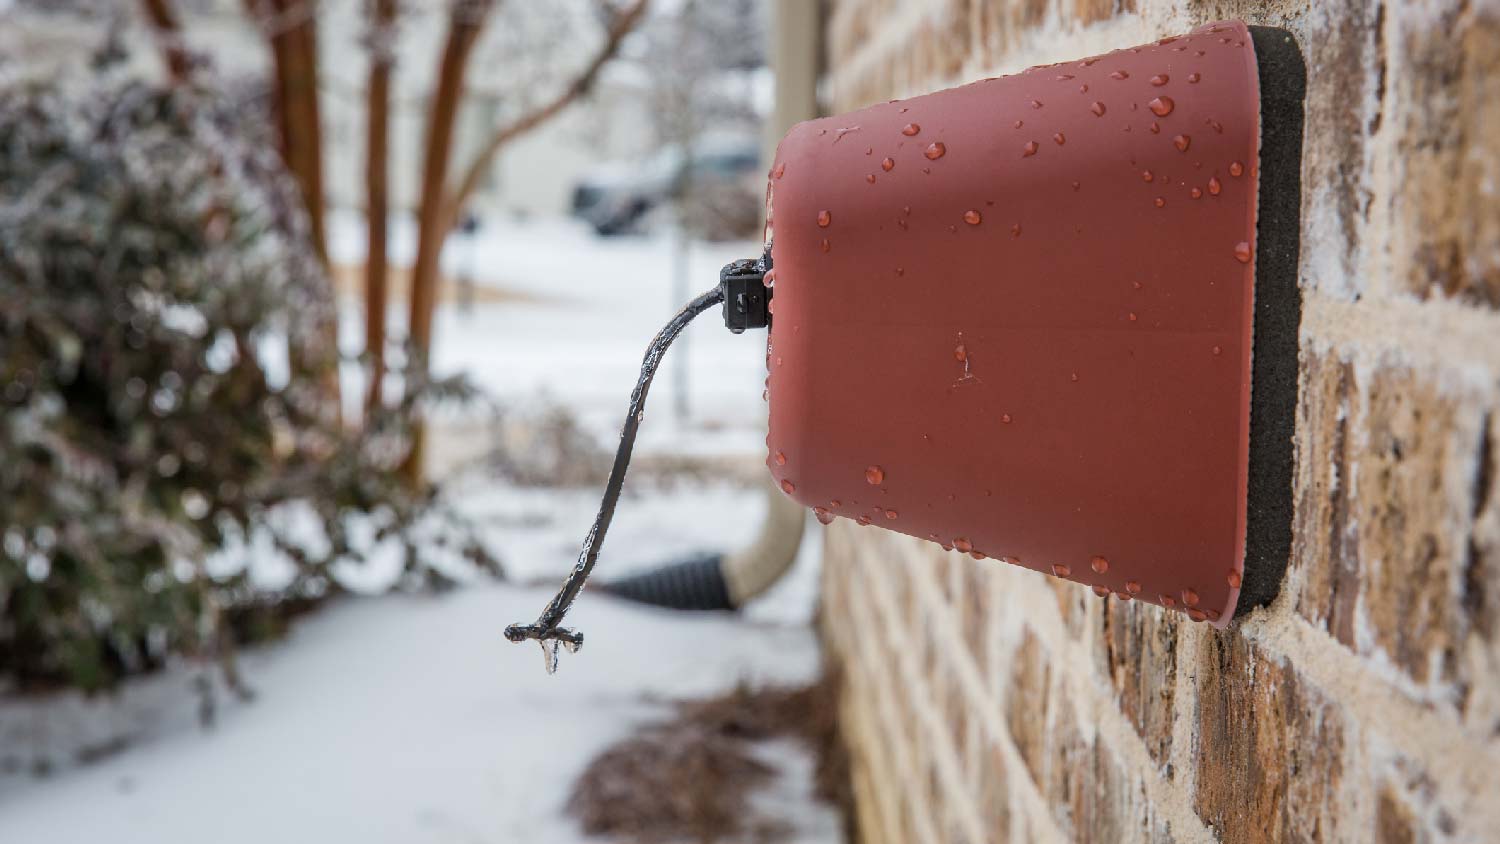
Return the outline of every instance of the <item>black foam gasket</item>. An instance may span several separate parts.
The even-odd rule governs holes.
[[[1279,28],[1251,26],[1251,33],[1258,64],[1261,121],[1253,339],[1245,563],[1236,615],[1241,615],[1276,598],[1291,555],[1293,511],[1292,479],[1294,426],[1298,389],[1298,337],[1301,309],[1298,273],[1300,247],[1300,181],[1306,75],[1302,53],[1291,34]]]

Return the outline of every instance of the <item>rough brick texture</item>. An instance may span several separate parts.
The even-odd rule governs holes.
[[[1304,295],[1293,558],[1280,599],[1222,633],[1150,606],[1094,597],[1088,589],[841,520],[828,529],[824,620],[831,653],[846,667],[845,722],[853,755],[860,834],[866,842],[1084,841],[1346,841],[1435,842],[1500,841],[1500,239],[1500,5],[1478,0],[1428,0],[1424,3],[1206,0],[834,0],[828,20],[829,77],[837,111],[1142,42],[1231,16],[1290,29],[1308,63],[1301,272]]]

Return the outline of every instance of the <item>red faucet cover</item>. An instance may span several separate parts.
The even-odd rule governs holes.
[[[770,420],[768,465],[787,493],[826,519],[839,515],[1092,585],[1097,593],[1156,602],[1223,627],[1235,612],[1245,563],[1254,309],[1260,96],[1255,45],[1244,23],[1213,24],[1185,36],[799,124],[782,140],[770,175],[774,319],[768,345]]]

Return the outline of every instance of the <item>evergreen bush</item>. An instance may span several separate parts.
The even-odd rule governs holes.
[[[126,82],[71,93],[50,85],[0,93],[0,686],[104,688],[180,654],[228,659],[234,641],[254,634],[280,608],[297,606],[340,589],[336,573],[361,564],[361,542],[394,541],[403,549],[406,582],[438,578],[435,555],[462,556],[495,572],[499,567],[432,494],[408,491],[397,478],[416,404],[470,396],[462,382],[428,382],[408,368],[402,402],[374,413],[356,434],[341,425],[330,384],[338,363],[328,330],[334,308],[323,268],[308,246],[300,199],[285,176],[263,113],[192,91]],[[270,553],[290,572],[268,587],[251,561]]]

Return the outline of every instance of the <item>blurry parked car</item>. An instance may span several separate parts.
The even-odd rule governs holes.
[[[685,163],[681,148],[671,146],[644,162],[610,162],[585,173],[573,190],[571,214],[589,223],[602,237],[648,230],[653,214],[686,188],[687,217],[697,234],[715,240],[752,234],[760,213],[763,191],[759,145],[755,139],[740,136],[702,139],[693,149],[690,163]]]

